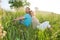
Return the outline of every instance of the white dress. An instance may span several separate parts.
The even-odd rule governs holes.
[[[32,16],[32,22],[33,28],[37,28],[43,30],[47,28],[47,27],[50,28],[50,26],[49,21],[46,21],[42,23],[40,23],[38,19],[34,16]]]
[[[32,16],[32,24],[33,28],[34,28],[38,27],[36,26],[40,24],[38,19],[34,16]]]

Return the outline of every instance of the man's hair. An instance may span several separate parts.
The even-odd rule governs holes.
[[[25,7],[28,8],[30,11],[30,8],[29,7]]]

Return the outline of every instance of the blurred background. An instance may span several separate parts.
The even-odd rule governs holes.
[[[60,40],[60,5],[59,4],[60,4],[60,0],[0,0],[0,29],[1,29],[0,31],[2,32],[0,32],[0,38],[1,40]],[[31,29],[31,28],[29,28],[30,30],[28,30],[29,32],[28,33],[27,32],[24,33],[24,31],[26,31],[26,29],[23,27],[23,25],[19,25],[18,21],[16,22],[16,26],[14,22],[12,22],[12,20],[20,16],[23,16],[25,12],[25,9],[26,7],[30,7],[32,11],[33,10],[36,13],[36,17],[39,19],[39,21],[41,23],[45,21],[49,21],[50,22],[51,28],[47,28],[43,31],[42,30],[38,30],[38,29]],[[25,30],[21,31],[21,26]],[[3,33],[3,31],[7,31],[5,33]],[[3,29],[1,27],[3,27]],[[29,34],[30,36],[28,36]],[[27,35],[25,36],[25,35]],[[2,31],[1,30],[2,30]],[[4,35],[3,34],[4,34]]]

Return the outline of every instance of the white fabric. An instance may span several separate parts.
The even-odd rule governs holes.
[[[42,23],[43,24],[37,25],[38,30],[39,29],[44,30],[47,28],[51,28],[50,27],[49,21],[46,21]]]
[[[32,18],[32,24],[33,28],[37,28],[35,27],[40,24],[38,19],[34,16]]]
[[[40,23],[38,19],[34,16],[32,18],[32,22],[33,28],[37,28],[43,30],[47,28],[47,27],[50,28],[50,26],[49,21],[46,21],[42,23]]]

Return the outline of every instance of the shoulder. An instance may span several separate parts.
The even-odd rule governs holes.
[[[26,14],[24,15],[28,15],[30,14]]]
[[[29,14],[24,14],[27,16],[32,16]]]
[[[30,14],[25,14],[24,17],[26,18],[31,17]]]

